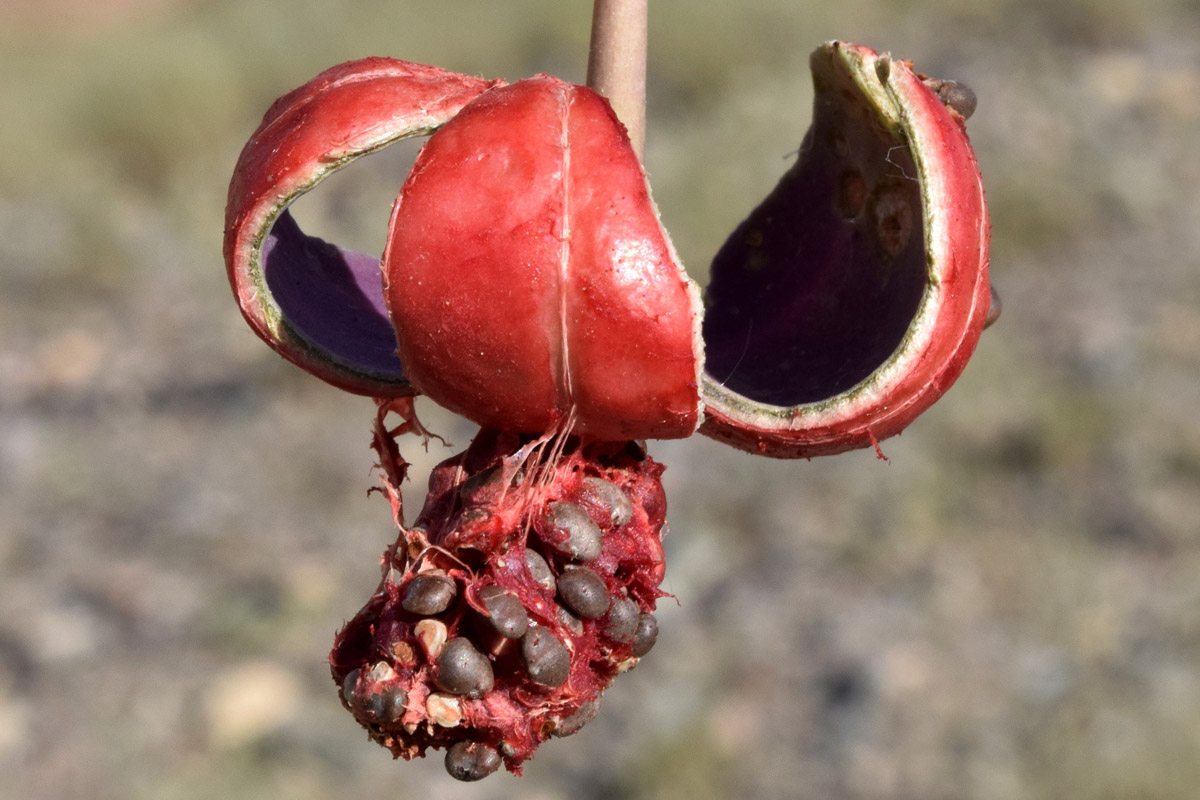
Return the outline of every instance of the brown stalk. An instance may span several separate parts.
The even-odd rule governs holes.
[[[648,18],[648,0],[595,0],[593,14],[587,81],[587,85],[606,97],[628,132],[633,148],[640,158],[644,155],[645,132],[645,95]]]

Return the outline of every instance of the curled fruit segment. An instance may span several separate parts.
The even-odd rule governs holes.
[[[229,189],[223,249],[228,276],[246,321],[276,352],[309,372],[348,391],[379,397],[407,396],[414,393],[396,360],[394,335],[385,310],[380,283],[378,257],[340,248],[302,232],[285,209],[300,195],[349,162],[403,138],[427,135],[450,119],[469,101],[500,82],[480,80],[433,67],[385,58],[369,58],[332,67],[303,86],[276,100],[240,155]]]
[[[715,258],[706,298],[704,333],[708,359],[703,389],[707,417],[701,432],[743,449],[776,457],[807,457],[871,445],[900,431],[954,383],[972,353],[989,311],[988,250],[989,226],[978,168],[964,130],[964,116],[944,103],[964,104],[962,90],[948,93],[945,102],[908,65],[863,47],[834,42],[816,50],[811,59],[815,87],[814,120],[797,161],[763,203],[740,225]]]

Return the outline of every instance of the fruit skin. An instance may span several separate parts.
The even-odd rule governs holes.
[[[379,289],[378,257],[340,249],[315,238],[304,236],[286,211],[287,205],[345,164],[402,138],[430,134],[481,93],[503,83],[461,75],[437,68],[388,58],[368,58],[334,66],[274,102],[241,152],[230,184],[225,219],[224,254],[228,278],[247,323],[269,346],[301,368],[347,391],[377,397],[409,396],[414,393],[394,355],[395,343]]]
[[[612,636],[608,618],[575,620],[565,617],[554,585],[545,586],[527,565],[526,551],[538,552],[556,578],[588,569],[609,597],[631,605],[640,625],[654,627],[653,612],[665,571],[661,538],[665,525],[666,504],[661,482],[662,469],[635,442],[581,442],[578,438],[547,437],[537,440],[511,432],[482,431],[467,451],[436,466],[429,479],[430,493],[420,514],[383,558],[381,584],[363,609],[338,634],[329,660],[345,705],[375,740],[401,758],[421,757],[428,748],[446,748],[466,742],[494,749],[514,773],[547,737],[571,733],[594,715],[601,692],[648,651],[647,642],[622,630]],[[548,504],[574,504],[582,500],[603,535],[602,551],[585,566],[546,541],[551,532],[541,522]],[[420,575],[447,576],[458,588],[450,606],[429,616],[404,609],[405,589]],[[399,487],[405,466],[393,448],[392,433],[379,422],[375,444],[384,463],[385,490],[401,518]],[[488,619],[501,591],[519,598],[529,622],[520,638],[506,637]],[[620,494],[620,513],[594,499],[596,478]],[[448,768],[465,762],[461,754],[447,761]],[[398,716],[379,709],[399,709]]]
[[[681,268],[653,207],[643,171],[626,133],[605,100],[591,90],[543,75],[491,90],[471,103],[427,141],[396,203],[383,260],[387,304],[396,329],[399,356],[413,385],[442,405],[486,427],[541,434],[560,427],[589,438],[616,441],[691,436],[699,422],[699,293]]]
[[[858,93],[849,102],[864,106],[877,124],[890,131],[912,152],[922,190],[925,255],[929,266],[924,297],[898,351],[863,381],[834,397],[793,406],[762,404],[723,386],[719,378],[706,374],[702,383],[706,417],[700,432],[752,453],[783,458],[810,457],[870,446],[900,431],[941,396],[958,377],[973,352],[989,310],[988,245],[990,227],[977,163],[966,136],[963,116],[948,109],[907,62],[895,61],[863,46],[832,42],[814,52],[812,62],[818,94],[815,104],[819,110],[823,101],[821,91],[837,78],[852,81]]]

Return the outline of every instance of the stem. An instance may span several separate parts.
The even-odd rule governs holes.
[[[626,127],[633,147],[639,158],[643,157],[645,138],[645,96],[648,14],[648,0],[595,0],[594,5],[587,77],[587,85],[608,99],[617,116]]]

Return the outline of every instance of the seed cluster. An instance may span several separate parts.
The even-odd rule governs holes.
[[[544,457],[525,437],[484,431],[466,452],[434,468],[427,501],[412,530],[405,530],[385,560],[384,580],[370,602],[338,635],[330,661],[347,707],[376,740],[404,759],[422,756],[429,747],[445,748],[447,772],[461,780],[480,780],[504,764],[515,773],[543,740],[574,734],[599,713],[601,692],[653,647],[658,631],[653,611],[664,571],[661,537],[665,526],[665,499],[659,478],[662,470],[637,444],[560,442],[552,457]]]

